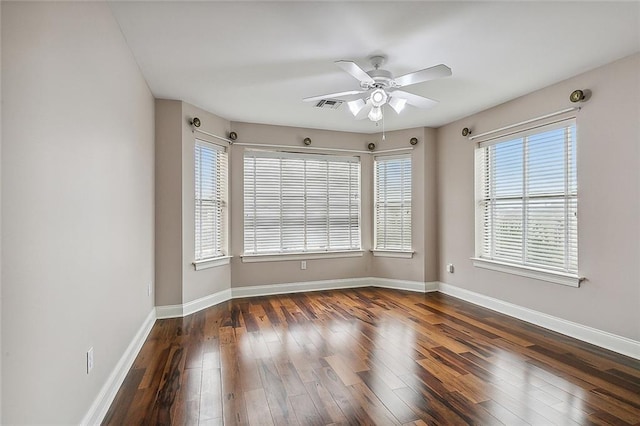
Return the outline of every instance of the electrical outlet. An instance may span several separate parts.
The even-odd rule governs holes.
[[[300,266],[301,270],[306,270],[307,268],[307,262],[305,261],[301,261],[301,265]]]
[[[94,350],[92,346],[87,352],[86,355],[86,362],[87,374],[89,374],[90,373],[94,366]]]
[[[148,285],[148,296],[151,296],[152,292],[152,282],[149,282]]]
[[[447,271],[450,273],[454,273],[454,265],[452,264],[447,264]]]

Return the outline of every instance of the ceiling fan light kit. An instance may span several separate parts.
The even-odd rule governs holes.
[[[336,65],[358,80],[360,84],[360,90],[351,90],[304,98],[304,102],[314,102],[324,99],[333,99],[345,101],[354,117],[358,117],[362,110],[366,107],[370,107],[367,117],[374,122],[380,121],[383,116],[383,107],[387,104],[392,107],[397,114],[401,113],[407,104],[420,108],[428,108],[435,105],[437,101],[397,89],[401,87],[408,86],[452,75],[451,70],[448,66],[441,64],[394,78],[390,71],[379,68],[387,61],[385,56],[377,55],[369,58],[374,70],[365,71],[353,61],[340,60],[335,62]]]
[[[363,99],[356,99],[358,100],[351,101],[347,103],[348,106],[351,112],[354,116],[357,116],[364,107],[365,107],[366,103]]]
[[[379,106],[374,106],[370,111],[368,115],[368,117],[371,121],[375,122],[380,121],[383,117],[382,108]]]
[[[383,89],[379,88],[373,91],[370,98],[371,100],[371,104],[375,107],[381,107],[387,102],[388,96],[387,94]]]

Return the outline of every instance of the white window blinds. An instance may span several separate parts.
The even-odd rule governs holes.
[[[508,138],[480,145],[476,150],[477,256],[481,258],[566,273],[577,274],[578,264],[577,239],[577,210],[578,200],[576,170],[576,129],[574,119],[514,135]]]
[[[395,156],[381,156],[375,158],[374,172],[375,236],[374,249],[379,250],[411,251],[411,208],[412,196],[411,167],[411,154]]]
[[[257,151],[246,151],[244,158],[244,254],[293,253],[344,250],[359,250],[361,246],[360,213],[360,162],[358,157],[340,157],[336,156]]]
[[[196,140],[195,147],[195,261],[224,256],[224,232],[223,228],[225,220],[226,206],[227,155],[224,148],[214,144]]]

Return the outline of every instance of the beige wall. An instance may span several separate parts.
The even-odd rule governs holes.
[[[412,246],[415,252],[413,259],[404,259],[385,257],[374,257],[372,276],[383,278],[424,282],[429,282],[437,280],[438,270],[437,266],[436,199],[436,149],[435,130],[427,128],[417,128],[391,132],[387,132],[385,141],[378,143],[378,149],[383,150],[411,147],[409,140],[413,137],[418,138],[418,144],[410,151],[412,156]],[[377,133],[376,137],[380,142],[382,135]],[[368,208],[372,210],[372,204]]]
[[[231,271],[230,264],[207,269],[196,271],[191,263],[195,260],[195,214],[194,191],[195,167],[194,169],[195,137],[212,142],[220,143],[220,141],[203,134],[193,134],[189,121],[196,116],[202,121],[200,129],[212,134],[225,136],[229,133],[230,122],[198,108],[186,103],[182,103],[182,113],[181,117],[182,127],[182,241],[182,281],[183,303],[207,296],[226,289],[230,288],[231,278]]]
[[[2,328],[2,257],[0,254],[0,423],[2,418],[2,385],[1,387],[2,379]],[[2,175],[1,168],[2,160],[2,109],[2,85],[0,84],[0,176]],[[2,241],[1,210],[2,201],[1,184],[0,186],[0,242]],[[2,16],[2,2],[0,2],[0,47],[2,44],[1,28]],[[2,58],[0,53],[0,82],[2,79]]]
[[[182,290],[182,210],[181,205],[182,183],[181,143],[182,139],[182,101],[156,99],[155,104],[155,245],[155,303],[159,306],[178,304],[183,303]]]
[[[371,255],[367,251],[362,257],[348,258],[307,260],[307,270],[300,270],[300,260],[252,263],[243,263],[240,257],[243,251],[243,157],[246,146],[232,145],[230,168],[231,215],[231,252],[233,256],[232,263],[232,287],[237,287],[346,278],[355,278],[371,276]],[[250,143],[284,145],[294,147],[304,146],[302,141],[306,136],[311,138],[313,147],[361,150],[366,151],[367,142],[374,139],[370,136],[353,133],[242,123],[232,123],[232,129],[238,133],[238,143]],[[371,203],[371,181],[363,178],[372,172],[371,156],[366,153],[361,155],[362,191],[362,213],[363,247],[371,247],[371,234],[364,231],[371,228],[371,215],[366,207]]]
[[[82,419],[154,305],[146,290],[153,280],[154,210],[154,100],[105,2],[2,2],[2,177],[2,368],[3,424],[76,424]],[[92,346],[96,354],[93,372],[86,374],[86,351]]]
[[[639,341],[640,337],[640,116],[640,55],[632,56],[443,127],[438,130],[438,186],[440,281],[584,325]],[[577,115],[579,204],[579,273],[587,278],[579,289],[472,267],[470,259],[474,254],[474,144],[460,135],[462,127],[470,127],[477,134],[571,106],[567,96],[573,91],[579,89],[592,89],[593,95]],[[444,270],[447,263],[455,264],[455,273],[449,274]]]
[[[302,142],[306,136],[312,139],[312,147],[359,150],[366,151],[368,142],[376,142],[376,151],[410,147],[409,139],[416,136],[420,143],[412,150],[413,172],[413,227],[412,239],[416,253],[413,259],[373,257],[369,251],[373,245],[373,156],[368,153],[359,154],[361,158],[362,202],[361,207],[363,256],[354,258],[320,259],[307,260],[307,270],[300,270],[300,260],[251,263],[243,263],[240,257],[243,251],[243,158],[245,146],[233,145],[230,167],[231,198],[231,251],[233,255],[232,264],[232,287],[238,287],[347,278],[378,277],[424,282],[427,275],[431,281],[436,279],[437,269],[434,262],[428,261],[428,269],[425,275],[426,259],[430,259],[436,251],[435,242],[435,167],[425,167],[425,159],[435,164],[435,132],[430,129],[419,128],[386,133],[386,140],[382,141],[382,134],[363,134],[233,122],[232,127],[238,134],[238,143],[285,145],[295,148],[304,146]],[[300,152],[314,152],[304,149]]]
[[[156,100],[156,184],[155,188],[156,200],[156,305],[161,306],[183,304],[218,292],[230,288],[230,266],[226,265],[195,271],[193,264],[195,257],[194,151],[196,138],[225,145],[227,144],[203,134],[193,132],[190,122],[193,117],[198,117],[202,122],[200,130],[217,135],[227,135],[230,122],[184,102],[172,100]]]

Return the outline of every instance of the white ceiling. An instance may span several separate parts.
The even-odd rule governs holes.
[[[451,77],[406,87],[407,91],[440,100],[433,109],[422,110],[409,106],[399,116],[387,106],[385,112],[385,130],[424,126],[437,127],[607,63],[640,50],[640,2],[264,2],[185,2],[146,1],[142,2],[111,2],[110,6],[153,93],[157,98],[181,99],[230,120],[247,122],[371,133],[382,130],[369,120],[355,121],[345,104],[337,110],[320,109],[301,101],[305,97],[360,88],[357,81],[333,64],[337,60],[353,60],[366,70],[371,69],[366,57],[381,53],[389,56],[385,67],[396,76],[442,63],[447,64],[454,71]]]

